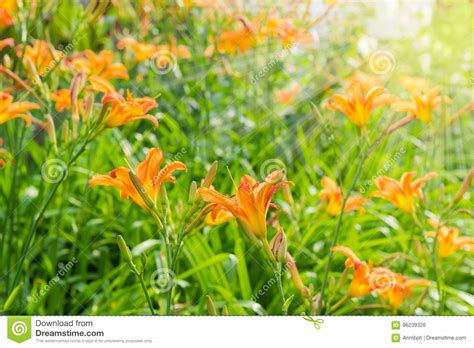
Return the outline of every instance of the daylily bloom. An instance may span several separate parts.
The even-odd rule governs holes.
[[[341,211],[343,200],[342,192],[338,185],[335,181],[328,177],[323,177],[321,181],[323,188],[319,193],[319,197],[325,202],[327,202],[327,211],[329,215],[335,216],[339,215]],[[361,206],[367,202],[363,197],[356,195],[348,197],[344,210],[345,212],[349,211],[358,210],[363,214],[366,210]]]
[[[137,42],[134,38],[122,38],[117,44],[117,48],[121,49],[128,48],[132,50],[134,57],[135,62],[140,62],[145,61],[151,59],[158,49],[155,45],[151,44]]]
[[[452,227],[448,227],[444,225],[439,226],[439,221],[435,219],[430,219],[429,224],[434,228],[438,229],[438,250],[440,257],[445,258],[451,255],[456,252],[456,251],[466,247],[469,252],[474,252],[474,237],[460,237],[458,228]],[[425,238],[435,238],[436,234],[436,231],[425,232]]]
[[[188,59],[191,58],[191,53],[188,47],[184,45],[178,45],[175,38],[171,38],[170,43],[168,44],[157,45],[157,58],[161,55],[167,55],[171,54],[178,58],[184,59]]]
[[[136,175],[142,186],[145,192],[154,204],[156,204],[161,187],[166,182],[174,183],[177,179],[171,174],[176,170],[182,170],[187,171],[187,167],[181,162],[176,161],[168,164],[161,168],[162,163],[164,158],[163,153],[159,148],[151,148],[148,152],[145,160],[136,166]],[[89,184],[91,187],[96,186],[111,186],[119,189],[122,198],[129,199],[141,207],[147,209],[153,207],[148,207],[140,194],[135,187],[129,175],[130,169],[123,167],[118,167],[110,172],[109,175],[95,175],[90,179]]]
[[[105,94],[102,100],[103,105],[111,103],[111,109],[106,119],[106,127],[112,128],[114,127],[118,127],[126,123],[141,119],[146,119],[152,121],[157,128],[158,124],[158,120],[153,116],[146,113],[159,105],[154,99],[149,97],[137,98],[133,98],[130,92],[128,90],[125,98],[117,92]]]
[[[207,214],[205,219],[205,223],[209,225],[218,225],[234,219],[235,219],[234,215],[231,212],[221,205],[216,205],[211,212]]]
[[[354,274],[348,291],[348,295],[352,297],[360,297],[369,294],[372,290],[369,282],[370,266],[360,260],[354,252],[350,248],[343,246],[334,246],[331,250],[335,252],[339,252],[346,256],[345,266],[348,268],[350,267],[354,267]]]
[[[113,63],[113,51],[104,50],[96,54],[90,50],[86,50],[80,55],[73,58],[70,63],[76,70],[84,72],[87,76],[99,76],[107,80],[115,78],[120,79],[129,79],[128,72],[124,65],[120,63]]]
[[[424,92],[428,90],[429,85],[427,81],[425,79],[416,77],[407,76],[403,76],[400,78],[400,82],[405,89],[410,93],[412,94],[418,92]]]
[[[278,102],[282,104],[288,105],[292,104],[296,96],[300,93],[301,89],[301,87],[298,83],[294,83],[290,88],[277,91],[275,97],[277,101]]]
[[[428,286],[430,281],[422,279],[411,280],[400,274],[396,273],[385,267],[377,267],[373,268],[370,261],[368,265],[360,260],[354,252],[350,248],[343,246],[334,246],[331,251],[339,252],[346,256],[345,267],[354,267],[354,274],[348,292],[349,297],[360,297],[368,294],[374,291],[381,297],[388,300],[394,308],[398,308],[406,297],[411,294],[411,288],[415,286]]]
[[[425,286],[425,287],[430,285],[430,281],[425,279],[410,279],[400,274],[392,272],[394,277],[391,282],[386,285],[384,290],[377,292],[379,296],[389,301],[389,302],[395,309],[399,308],[407,296],[411,295],[413,287],[421,286]]]
[[[0,124],[5,122],[14,118],[21,118],[25,120],[27,126],[31,125],[31,118],[27,112],[31,110],[37,109],[41,108],[36,103],[28,102],[13,102],[14,98],[9,94],[5,92],[0,92]]]
[[[262,35],[267,36],[271,36],[276,37],[281,40],[284,45],[291,45],[297,42],[306,41],[311,40],[311,35],[305,33],[305,31],[294,26],[290,18],[282,18],[272,17],[267,20],[265,25],[262,29]]]
[[[51,100],[55,102],[55,107],[56,111],[60,112],[64,110],[70,110],[71,106],[71,91],[68,89],[60,89],[50,95]]]
[[[417,91],[412,93],[411,97],[411,101],[400,101],[393,104],[392,106],[395,111],[407,112],[408,116],[416,117],[426,123],[431,123],[432,119],[432,112],[442,104],[445,103],[451,103],[451,99],[446,96],[441,96],[439,95],[441,88],[440,86],[436,86],[425,93],[421,93]]]
[[[291,183],[285,180],[280,181],[284,175],[283,170],[276,170],[267,176],[264,182],[260,183],[253,178],[247,175],[243,176],[240,182],[235,198],[223,195],[211,188],[202,187],[197,190],[197,194],[201,195],[204,201],[213,204],[219,205],[227,209],[241,224],[249,237],[252,235],[260,239],[266,239],[267,229],[266,216],[271,203],[271,199],[278,188],[284,185],[290,185]]]
[[[14,45],[14,39],[12,38],[8,38],[6,39],[0,40],[0,50],[8,46],[13,47]]]
[[[365,94],[362,83],[358,81],[351,81],[345,89],[346,89],[347,96],[339,95],[334,95],[329,98],[325,104],[326,107],[332,110],[336,110],[342,113],[354,124],[359,127],[367,127],[372,112],[380,106],[393,103],[397,98],[388,94],[384,94],[385,89],[380,86],[373,87]]]
[[[365,73],[359,70],[358,70],[349,78],[348,83],[349,84],[355,81],[356,81],[360,82],[364,91],[369,90],[374,87],[381,86],[383,79],[379,76],[377,76]]]
[[[372,196],[382,198],[391,202],[404,211],[409,212],[413,212],[415,201],[415,197],[421,199],[423,195],[421,188],[425,182],[435,177],[438,174],[431,172],[420,178],[414,181],[412,181],[417,172],[406,172],[401,176],[400,181],[384,176],[379,177],[374,181],[379,190],[372,193]]]
[[[40,40],[35,40],[34,45],[27,45],[24,49],[24,57],[23,54],[23,45],[17,45],[17,57],[23,57],[24,64],[27,64],[28,58],[36,69],[39,74],[42,75],[48,72],[54,65],[56,60],[54,55],[57,55],[57,52],[48,42]]]
[[[0,0],[0,29],[4,29],[14,24],[14,20],[13,15],[16,10],[16,1],[14,0]]]
[[[217,49],[219,53],[225,53],[231,55],[235,55],[237,52],[241,54],[244,53],[255,46],[258,38],[258,34],[254,27],[254,24],[242,17],[240,20],[243,24],[243,28],[232,31],[225,31],[221,33],[217,39]]]

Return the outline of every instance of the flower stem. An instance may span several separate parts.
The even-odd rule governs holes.
[[[329,313],[332,313],[338,309],[341,305],[347,301],[350,297],[348,294],[345,294],[338,302],[329,309]]]
[[[344,196],[340,212],[338,218],[336,228],[330,246],[328,261],[325,268],[324,275],[319,303],[320,308],[324,307],[327,308],[324,303],[325,291],[327,287],[330,267],[332,262],[333,257],[333,253],[332,248],[336,245],[338,238],[342,222],[344,211],[347,201],[355,187],[360,176],[362,169],[364,163],[368,156],[370,152],[371,148],[369,148],[362,156],[360,160],[356,171],[355,176],[350,187],[348,191]]]
[[[286,301],[285,294],[283,289],[282,280],[282,276],[281,265],[275,258],[273,254],[266,238],[262,238],[261,240],[262,242],[263,248],[265,252],[268,257],[272,267],[272,270],[277,281],[278,286],[282,303],[282,309]]]

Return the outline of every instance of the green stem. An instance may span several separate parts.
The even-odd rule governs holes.
[[[332,239],[329,252],[328,261],[325,268],[324,275],[319,303],[319,307],[322,308],[323,304],[327,308],[324,304],[324,299],[326,287],[328,282],[329,272],[333,257],[333,253],[332,248],[336,245],[342,224],[342,220],[346,204],[349,197],[357,183],[364,163],[368,156],[372,148],[369,148],[362,156],[358,165],[355,176],[349,190],[345,196],[344,196],[340,212],[338,218],[335,232]]]
[[[132,271],[137,277],[138,278],[141,285],[141,287],[145,296],[152,315],[155,315],[155,311],[153,307],[152,303],[147,290],[143,277],[143,274],[138,272],[136,269],[132,269]]]
[[[332,313],[339,308],[342,304],[346,302],[350,297],[348,294],[346,294],[334,305],[330,308],[329,313]]]
[[[272,270],[277,281],[278,286],[282,303],[282,308],[285,303],[286,299],[285,300],[285,295],[282,284],[282,279],[281,264],[276,260],[274,255],[273,254],[266,238],[262,238],[261,240],[262,242],[263,248],[265,252],[268,257],[272,267]]]
[[[37,214],[33,217],[33,221],[31,225],[25,242],[23,245],[21,256],[18,265],[13,283],[8,292],[13,289],[18,285],[20,277],[24,264],[26,257],[30,249],[30,245],[37,231],[40,222],[43,218],[46,210],[54,197],[58,189],[64,180],[66,179],[67,175],[62,175],[59,181],[55,183],[50,193],[46,199],[41,206]],[[66,173],[70,168],[70,167],[75,161],[84,151],[89,141],[84,141],[81,146],[77,153],[67,162],[66,167]]]

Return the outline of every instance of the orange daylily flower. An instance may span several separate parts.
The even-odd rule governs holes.
[[[294,83],[290,88],[277,91],[275,97],[277,102],[282,103],[280,104],[290,105],[292,104],[296,96],[300,93],[301,89],[301,87],[298,83]]]
[[[243,25],[243,28],[232,31],[225,31],[221,33],[217,39],[217,49],[219,53],[223,53],[228,54],[232,56],[237,53],[242,54],[254,47],[256,45],[258,37],[258,33],[254,28],[254,24],[247,19],[242,17],[243,18],[239,18]]]
[[[417,172],[406,172],[401,176],[400,181],[383,176],[378,177],[374,182],[379,190],[372,193],[372,196],[382,198],[391,202],[404,211],[409,212],[413,211],[415,202],[414,197],[421,199],[423,195],[421,188],[425,182],[435,177],[438,174],[431,172],[420,178],[412,182],[412,181]]]
[[[216,205],[211,212],[207,214],[205,219],[205,223],[209,225],[218,225],[229,221],[235,219],[234,215],[227,209],[221,205]]]
[[[385,284],[378,292],[379,296],[389,301],[389,302],[395,309],[399,308],[407,296],[410,296],[412,293],[412,288],[419,286],[425,286],[425,287],[430,285],[430,281],[425,279],[410,279],[400,274],[394,273],[390,271],[392,273]],[[371,277],[377,277],[378,275],[374,272]],[[387,277],[387,274],[382,274],[381,277]]]
[[[364,91],[369,90],[374,87],[381,86],[383,79],[379,76],[377,76],[365,73],[359,70],[358,70],[349,78],[348,83],[349,84],[356,81],[360,82]]]
[[[321,180],[321,184],[323,187],[319,194],[319,196],[322,200],[328,204],[327,209],[328,214],[335,216],[340,214],[343,201],[343,198],[341,190],[337,183],[329,177],[323,177]],[[361,206],[367,203],[367,200],[360,196],[355,195],[349,197],[346,202],[344,210],[346,212],[350,211],[359,210],[363,214],[365,213],[365,209]]]
[[[234,198],[224,195],[211,188],[202,187],[197,190],[197,194],[201,195],[204,201],[212,204],[216,204],[225,208],[241,223],[245,231],[249,236],[252,235],[260,239],[266,239],[267,227],[266,218],[268,210],[271,204],[271,200],[276,191],[283,185],[289,185],[293,183],[281,179],[285,176],[282,170],[276,170],[267,176],[263,183],[259,183],[253,178],[247,175],[243,176],[237,189],[236,197]]]
[[[0,50],[8,46],[13,47],[14,45],[14,39],[12,38],[8,38],[6,39],[0,40]]]
[[[158,49],[155,45],[151,44],[137,42],[134,38],[122,38],[117,44],[117,48],[122,49],[126,48],[130,48],[134,54],[134,58],[135,62],[140,62],[151,59]]]
[[[311,40],[311,35],[305,33],[305,31],[294,26],[290,18],[282,18],[272,17],[267,20],[266,25],[262,29],[262,35],[266,35],[275,37],[279,38],[284,45],[290,45],[296,42],[307,41]]]
[[[33,63],[36,68],[38,73],[42,75],[48,72],[54,65],[56,60],[56,56],[58,53],[48,42],[40,40],[35,40],[34,45],[27,45],[24,49],[25,53],[23,57],[25,65],[28,59]],[[17,45],[17,56],[22,58],[23,52],[23,45],[19,44],[21,45]]]
[[[354,297],[360,297],[369,294],[372,290],[369,282],[370,266],[360,260],[354,252],[350,248],[343,246],[334,246],[331,250],[335,252],[339,252],[346,256],[345,266],[348,268],[350,267],[354,267],[354,273],[348,292],[349,296]]]
[[[98,76],[108,80],[115,78],[120,79],[129,79],[128,72],[124,65],[120,63],[113,63],[113,51],[104,50],[96,54],[92,50],[87,50],[72,59],[70,63],[77,71],[82,71],[89,76]]]
[[[16,10],[16,1],[14,0],[0,0],[0,29],[4,29],[14,24],[14,20],[13,15]]]
[[[438,229],[438,244],[439,248],[438,250],[440,257],[445,258],[451,255],[456,252],[456,251],[466,247],[469,252],[474,252],[474,237],[460,237],[458,228],[452,227],[448,227],[445,225],[439,226],[439,221],[435,219],[429,219],[429,224],[434,228]],[[429,231],[425,233],[425,238],[435,238],[436,234],[436,231]]]
[[[170,54],[175,56],[175,57],[183,59],[187,59],[191,58],[191,52],[187,46],[183,45],[178,45],[175,38],[171,38],[170,43],[168,44],[157,45],[157,54],[158,58],[161,55],[165,55],[165,56]]]
[[[411,101],[400,101],[393,104],[392,106],[395,111],[407,112],[408,116],[416,117],[426,123],[431,123],[432,119],[432,112],[442,104],[445,103],[451,103],[451,99],[446,96],[441,96],[439,95],[441,88],[440,86],[437,86],[424,93],[417,91],[412,93],[411,97]]]
[[[117,92],[105,94],[102,100],[103,105],[109,103],[112,105],[109,113],[106,119],[106,127],[112,128],[121,126],[126,123],[141,119],[147,119],[154,123],[156,128],[158,125],[158,120],[153,116],[146,113],[149,111],[157,107],[158,103],[154,99],[149,97],[137,98],[133,98],[130,92],[128,90],[125,98]]]
[[[398,308],[406,297],[411,294],[411,288],[415,286],[427,286],[431,283],[428,280],[422,279],[411,280],[400,274],[396,273],[385,267],[372,267],[371,263],[367,264],[361,261],[357,256],[350,248],[343,246],[334,246],[331,250],[335,252],[339,252],[346,256],[345,267],[354,267],[354,274],[348,292],[349,297],[359,297],[364,296],[374,291],[381,297],[388,300],[394,308]]]
[[[156,204],[161,187],[165,182],[175,183],[176,179],[172,174],[175,170],[182,170],[187,171],[187,167],[181,162],[172,162],[160,168],[164,158],[163,153],[159,148],[151,148],[148,152],[145,160],[136,166],[136,175],[146,193],[153,203]],[[130,199],[139,206],[146,209],[153,207],[148,207],[140,194],[136,189],[131,180],[129,175],[130,169],[123,167],[118,167],[110,172],[109,175],[95,175],[90,179],[89,184],[91,187],[96,186],[111,186],[120,189],[121,198]]]
[[[51,100],[55,102],[55,107],[56,111],[60,112],[64,110],[70,110],[71,108],[71,91],[68,89],[60,89],[50,95]]]
[[[5,92],[0,92],[0,124],[5,122],[14,118],[21,118],[25,120],[27,126],[31,125],[31,118],[27,112],[31,110],[37,109],[41,108],[36,103],[30,102],[13,102],[14,98],[9,94]]]
[[[359,127],[367,127],[371,115],[374,110],[381,106],[393,103],[397,98],[388,94],[384,94],[385,89],[380,86],[373,87],[365,94],[362,83],[359,81],[351,81],[345,89],[346,89],[347,96],[339,95],[332,95],[327,101],[324,106],[332,110],[336,110],[342,113],[354,124]]]

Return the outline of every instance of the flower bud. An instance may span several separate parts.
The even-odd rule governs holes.
[[[457,192],[455,196],[451,205],[453,205],[452,206],[456,204],[462,199],[464,195],[469,189],[472,183],[472,182],[474,175],[474,169],[471,169],[468,174],[465,178],[460,188]]]
[[[197,185],[195,181],[194,180],[191,184],[189,191],[188,200],[189,203],[193,203],[196,198]]]
[[[201,186],[204,187],[209,188],[212,184],[215,178],[217,172],[218,166],[218,161],[215,161],[211,166],[206,176],[203,181]]]
[[[278,262],[284,262],[286,256],[287,248],[287,241],[283,229],[280,228],[278,232],[274,237],[270,243],[270,248],[275,258]]]
[[[126,243],[121,235],[118,235],[117,238],[117,243],[119,247],[122,257],[124,258],[127,263],[132,264],[133,262],[133,260],[131,252]]]
[[[295,286],[301,294],[303,297],[308,298],[311,296],[311,292],[309,288],[305,286],[301,278],[300,274],[298,270],[295,262],[291,255],[288,252],[286,255],[286,265],[290,273],[291,277],[292,280]]]

